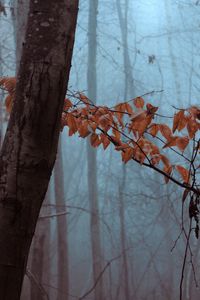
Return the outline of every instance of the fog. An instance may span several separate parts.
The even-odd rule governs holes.
[[[31,250],[21,300],[31,299],[70,300],[77,299],[100,300],[179,300],[181,277],[183,281],[183,299],[200,300],[200,292],[197,286],[200,282],[199,262],[200,254],[199,242],[192,233],[183,278],[182,271],[185,252],[186,238],[181,232],[182,189],[173,183],[165,184],[163,176],[132,161],[124,165],[121,161],[120,153],[110,146],[104,151],[102,146],[92,151],[86,140],[76,135],[69,137],[66,127],[61,133],[56,165],[40,215]],[[97,104],[111,107],[120,102],[126,101],[142,95],[145,101],[159,107],[162,115],[172,117],[176,108],[185,108],[198,104],[200,86],[199,82],[200,2],[195,0],[176,1],[172,0],[101,0],[80,1],[80,5],[71,72],[68,88],[69,92],[82,92],[89,97],[94,96]],[[0,13],[0,68],[1,76],[15,76],[15,43],[12,7],[16,2],[5,1],[6,14]],[[3,103],[3,95],[1,95],[1,137],[5,131],[8,118]],[[188,207],[186,203],[183,220],[187,230],[189,224]],[[96,57],[91,57],[88,53],[88,47],[91,43],[96,51]],[[89,15],[92,22],[97,21],[96,36],[94,36],[94,26],[88,26]],[[172,152],[168,151],[172,161],[177,159]],[[94,82],[88,82],[90,77],[92,71]],[[98,5],[95,16],[94,5]],[[170,119],[165,118],[164,122],[168,123]]]

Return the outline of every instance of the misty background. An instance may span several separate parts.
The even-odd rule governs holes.
[[[61,133],[57,160],[44,204],[41,211],[32,247],[21,299],[40,300],[45,299],[70,300],[77,299],[100,300],[169,300],[178,299],[184,253],[186,240],[183,235],[177,240],[181,230],[181,189],[172,183],[166,184],[161,176],[131,161],[125,166],[121,161],[120,155],[111,145],[105,152],[101,147],[96,150],[91,149],[87,141],[75,136],[69,137],[66,129]],[[200,86],[199,80],[200,58],[200,1],[192,0],[178,1],[172,0],[81,0],[78,21],[70,80],[68,88],[70,92],[83,92],[97,104],[111,106],[144,94],[144,100],[160,107],[160,112],[166,116],[173,116],[174,111],[173,107],[186,108],[191,105],[198,105]],[[0,76],[14,76],[16,67],[15,48],[16,50],[15,31],[13,19],[15,1],[0,1],[6,8],[0,12]],[[200,255],[199,241],[192,237],[191,246],[193,256],[189,253],[186,263],[186,270],[183,283],[184,299],[200,300],[200,292],[196,285],[200,283],[199,259]],[[1,143],[7,123],[7,119],[1,91],[0,116]],[[186,208],[185,215],[186,227],[188,220],[188,213]],[[195,268],[194,272],[191,261]]]

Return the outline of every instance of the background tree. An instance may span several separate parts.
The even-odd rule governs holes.
[[[98,189],[98,185],[97,178],[98,180],[97,169],[97,154],[95,150],[91,146],[89,142],[87,145],[87,150],[88,176],[87,174],[88,182],[88,195],[89,205],[91,213],[90,220],[91,245],[92,249],[92,260],[93,282],[96,282],[102,269],[102,258],[103,258],[101,246],[101,235],[99,217]],[[97,47],[97,27],[98,5],[98,0],[89,0],[88,37],[88,64],[87,75],[88,93],[88,97],[96,103],[97,91],[97,77],[96,73]],[[99,300],[103,299],[103,279],[100,279],[94,291],[95,300]]]

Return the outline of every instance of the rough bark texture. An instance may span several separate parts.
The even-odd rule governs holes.
[[[20,298],[21,287],[27,260],[30,245],[41,205],[45,195],[55,160],[60,126],[60,119],[69,75],[78,7],[78,0],[50,0],[46,1],[40,0],[31,0],[28,21],[27,30],[19,72],[14,105],[0,157],[0,278],[0,299],[5,300],[16,300]]]

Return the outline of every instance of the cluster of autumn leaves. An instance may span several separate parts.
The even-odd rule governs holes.
[[[158,108],[149,103],[145,104],[144,99],[139,97],[123,103],[120,103],[110,108],[106,106],[95,106],[84,94],[78,93],[72,96],[75,100],[65,99],[62,117],[62,128],[67,125],[70,137],[77,132],[82,139],[89,136],[92,147],[97,147],[102,144],[105,150],[110,144],[114,145],[116,150],[121,152],[122,160],[126,163],[132,159],[142,164],[153,166],[159,166],[165,175],[167,183],[174,169],[179,173],[183,182],[189,184],[190,178],[192,174],[191,160],[183,161],[188,165],[172,164],[170,161],[163,153],[163,149],[168,148],[172,149],[183,158],[185,158],[184,152],[192,139],[193,143],[193,156],[196,159],[199,149],[199,143],[196,139],[198,130],[200,129],[200,108],[193,106],[187,109],[178,109],[173,118],[173,123],[171,128],[165,123],[157,123],[153,121],[157,115]],[[16,80],[13,76],[8,78],[0,78],[0,87],[6,90],[8,94],[5,100],[6,109],[10,113],[15,93]]]
[[[90,142],[93,147],[97,147],[102,143],[104,150],[108,147],[110,143],[114,144],[116,150],[121,151],[122,161],[125,163],[132,159],[142,164],[145,163],[152,166],[160,166],[165,174],[165,180],[167,183],[174,169],[179,173],[184,183],[189,184],[191,170],[190,166],[186,167],[178,164],[172,164],[162,150],[166,148],[178,149],[174,151],[182,157],[185,150],[191,140],[195,141],[195,137],[200,127],[200,109],[194,106],[187,109],[178,110],[173,117],[173,124],[171,129],[167,124],[161,123],[155,123],[154,121],[158,108],[149,103],[145,104],[143,97],[138,97],[130,101],[118,104],[111,108],[104,106],[96,106],[84,95],[79,93],[75,96],[77,104],[73,104],[69,99],[65,99],[65,102],[62,119],[62,126],[68,126],[70,136],[76,133],[83,138],[90,136]],[[199,146],[197,141],[195,151],[199,152]]]

